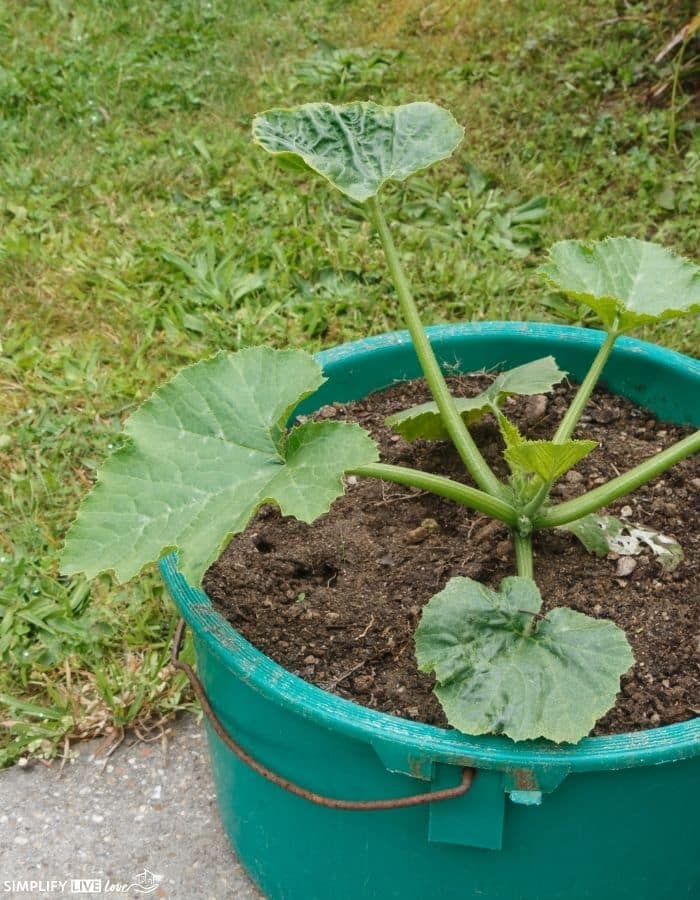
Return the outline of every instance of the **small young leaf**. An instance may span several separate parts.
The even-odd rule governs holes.
[[[575,465],[598,445],[596,441],[588,440],[569,440],[559,443],[542,440],[529,440],[523,437],[516,425],[508,420],[503,414],[499,414],[498,419],[500,429],[506,445],[504,456],[514,475],[520,477],[525,474],[537,474],[544,482],[553,482]]]
[[[435,692],[451,725],[468,734],[503,733],[517,741],[544,737],[557,742],[578,742],[614,703],[621,675],[635,662],[624,632],[610,621],[595,619],[569,609],[554,608],[529,631],[533,616],[541,609],[542,600],[536,584],[530,578],[515,576],[503,579],[498,593],[468,578],[454,577],[425,607],[415,636],[418,665],[421,670],[434,673],[437,681]]]
[[[587,440],[570,440],[560,443],[542,440],[523,440],[520,445],[508,447],[504,455],[512,469],[536,474],[545,482],[555,481],[598,446],[597,441]]]
[[[487,390],[472,398],[456,398],[455,403],[465,424],[470,425],[477,421],[485,414],[502,404],[509,395],[534,395],[551,391],[554,385],[560,382],[567,373],[559,369],[553,357],[548,356],[498,374]],[[443,425],[439,410],[433,400],[389,416],[385,422],[408,441],[420,439],[437,440],[447,440],[449,436]]]
[[[539,270],[552,284],[570,298],[585,304],[595,311],[607,327],[612,327],[617,317],[620,331],[642,324],[700,311],[700,268],[688,260],[678,256],[660,245],[631,238],[616,237],[588,244],[573,240],[559,242],[550,249],[550,260]]]
[[[312,103],[289,109],[271,109],[255,117],[252,128],[254,140],[267,151],[284,161],[307,167],[321,175],[342,192],[357,202],[363,202],[376,195],[386,182],[404,180],[414,173],[450,156],[463,138],[464,130],[447,110],[428,102],[418,102],[392,107],[383,107],[371,102],[355,102],[344,105]]]
[[[604,557],[610,552],[623,556],[640,554],[643,545],[648,546],[657,557],[662,567],[668,571],[675,569],[685,559],[682,549],[675,539],[643,525],[635,525],[612,516],[601,516],[591,514],[560,527],[575,535],[588,551],[600,557]]]
[[[505,443],[507,450],[515,449],[523,445],[527,439],[521,433],[517,426],[502,413],[497,416],[498,425]]]
[[[325,381],[318,363],[304,351],[277,351],[266,348],[253,348],[234,353],[221,353],[181,371],[127,420],[124,430],[133,440],[106,460],[67,537],[62,569],[65,574],[84,572],[89,578],[110,569],[124,582],[168,550],[179,549],[181,572],[196,585],[231,537],[242,531],[261,504],[275,502],[283,513],[309,523],[329,509],[331,502],[343,493],[342,474],[349,469],[378,460],[377,445],[360,426],[336,422],[306,423],[285,434],[286,421],[298,402],[315,391]]]

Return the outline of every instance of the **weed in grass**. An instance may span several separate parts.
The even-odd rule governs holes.
[[[307,89],[311,92],[322,93],[330,99],[347,101],[361,94],[387,87],[392,80],[392,75],[396,70],[395,64],[402,56],[402,51],[370,47],[344,48],[323,47],[301,62],[296,68],[294,86]]]

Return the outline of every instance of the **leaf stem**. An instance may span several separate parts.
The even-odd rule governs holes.
[[[537,529],[561,526],[598,510],[621,496],[625,496],[685,458],[700,450],[700,429],[692,434],[603,485],[585,493],[581,496],[546,509],[534,518],[533,527]]]
[[[586,376],[580,385],[575,397],[558,427],[553,439],[554,443],[563,443],[570,439],[610,355],[619,333],[614,324],[613,329],[608,332],[604,341],[597,353]]]
[[[412,339],[424,376],[439,410],[447,431],[465,465],[479,487],[489,494],[500,497],[503,493],[503,487],[486,462],[470,434],[459,413],[424,329],[405,274],[402,267],[387,223],[376,197],[366,200],[366,208],[377,229],[386,258],[390,274],[397,293],[402,313]]]
[[[532,540],[530,535],[524,536],[514,531],[512,536],[514,544],[517,570],[518,575],[533,578],[534,574],[532,547]]]
[[[405,467],[381,463],[375,463],[349,470],[348,473],[364,477],[372,477],[424,490],[448,498],[499,520],[514,528],[518,523],[518,515],[515,509],[502,499],[442,476],[432,474]]]
[[[570,439],[610,355],[618,334],[616,320],[611,331],[608,332],[573,400],[561,422],[553,438],[554,443],[563,443]],[[541,484],[534,497],[523,509],[524,514],[530,517],[534,516],[547,498],[553,482],[547,480]]]

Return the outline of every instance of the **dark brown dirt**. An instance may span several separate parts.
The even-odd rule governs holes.
[[[374,709],[446,727],[444,715],[432,692],[433,679],[416,670],[412,636],[423,605],[453,576],[466,575],[496,588],[504,576],[514,573],[513,548],[505,526],[439,497],[396,485],[350,477],[346,493],[327,514],[310,526],[280,516],[275,508],[263,508],[245,534],[236,537],[205,578],[205,589],[218,608],[248,640],[290,671],[323,688]],[[650,553],[641,554],[630,574],[616,558],[593,558],[570,534],[553,530],[535,537],[535,575],[548,609],[564,605],[596,617],[612,619],[627,632],[637,663],[624,678],[616,706],[598,723],[592,734],[621,733],[682,721],[700,713],[700,566],[697,558],[700,541],[700,458],[685,461],[606,510],[674,536],[682,545],[686,559],[674,572],[665,572]],[[687,434],[688,430],[662,423],[629,402],[597,390],[575,435],[599,440],[601,446],[554,488],[554,500],[570,498],[612,477]],[[382,425],[387,414],[429,398],[422,381],[397,386],[353,404],[324,407],[316,416],[361,422],[380,443],[382,460],[445,474],[459,481],[470,481],[452,447],[446,443],[407,443]],[[550,438],[573,392],[565,383],[554,395],[509,401],[507,411],[529,437]],[[485,421],[471,430],[491,465],[501,463],[499,435],[494,423]],[[490,376],[481,375],[451,380],[454,393],[470,396],[485,388]]]

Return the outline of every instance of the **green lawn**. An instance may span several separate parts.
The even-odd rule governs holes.
[[[312,100],[373,99],[391,103],[430,98],[450,108],[467,129],[466,141],[453,160],[387,194],[387,205],[427,323],[449,319],[550,318],[565,311],[533,274],[547,244],[562,237],[599,237],[612,233],[652,238],[692,256],[700,243],[700,130],[689,84],[681,82],[673,107],[668,89],[655,107],[646,100],[649,88],[673,72],[673,57],[655,67],[655,53],[693,12],[693,3],[674,4],[514,0],[510,3],[347,0],[80,0],[6,0],[0,10],[0,286],[2,317],[0,456],[3,496],[0,563],[0,766],[25,754],[52,755],[68,740],[134,724],[143,733],[190,699],[166,665],[175,615],[154,574],[119,589],[106,578],[91,585],[58,577],[56,560],[63,534],[102,457],[119,439],[120,422],[171,370],[218,350],[265,342],[315,348],[399,326],[378,244],[355,210],[322,185],[279,169],[249,142],[250,119],[260,109]],[[700,330],[687,322],[656,329],[654,337],[680,350],[698,352]]]

